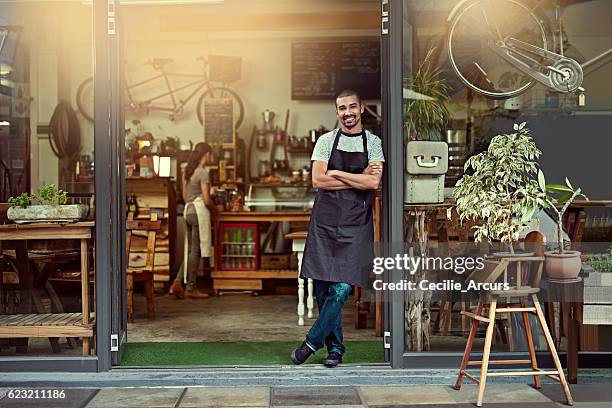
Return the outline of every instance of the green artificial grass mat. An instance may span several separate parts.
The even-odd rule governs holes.
[[[290,354],[293,349],[300,345],[300,341],[272,341],[242,342],[131,342],[125,343],[121,366],[162,366],[195,365],[281,365],[291,364]],[[384,353],[382,341],[345,341],[346,352],[343,358],[343,363],[384,363]],[[310,357],[307,363],[318,364],[327,354],[325,349],[321,349],[315,355]]]

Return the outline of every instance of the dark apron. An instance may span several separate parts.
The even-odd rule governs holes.
[[[331,190],[318,189],[313,208],[301,268],[300,277],[332,282],[345,283],[364,288],[368,286],[368,277],[372,271],[373,251],[373,223],[370,190],[351,189]],[[362,132],[363,152],[347,152],[336,150],[340,136],[340,129],[336,133],[328,165],[328,171],[333,169],[361,175],[368,164],[368,154],[366,132]]]

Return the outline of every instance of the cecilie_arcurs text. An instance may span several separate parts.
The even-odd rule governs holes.
[[[472,281],[463,283],[448,279],[438,282],[434,282],[424,279],[417,282],[404,279],[398,282],[385,282],[381,279],[378,279],[373,282],[373,290],[382,291],[388,290],[393,291],[413,291],[417,290],[426,291],[457,291],[465,293],[471,291],[497,291],[510,290],[511,286],[506,282],[496,282],[484,283]]]

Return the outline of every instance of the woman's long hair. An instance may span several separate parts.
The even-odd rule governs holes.
[[[202,142],[195,144],[194,150],[191,153],[188,160],[187,165],[185,169],[184,178],[185,183],[188,183],[196,168],[200,166],[200,163],[203,156],[212,150],[211,146],[208,143]]]

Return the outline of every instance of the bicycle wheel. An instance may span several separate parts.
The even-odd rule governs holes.
[[[235,122],[235,129],[237,130],[243,122],[244,116],[244,104],[236,92],[228,88],[222,87],[217,87],[215,88],[209,87],[200,97],[197,104],[197,116],[200,124],[204,124],[204,99],[223,98],[227,98],[232,99],[234,108]]]
[[[94,101],[93,97],[94,95],[93,78],[88,78],[78,87],[76,95],[76,101],[79,112],[89,121],[92,122],[94,121]]]
[[[449,26],[447,42],[449,57],[453,69],[464,84],[474,91],[493,99],[504,99],[517,96],[527,91],[536,82],[505,60],[494,51],[495,44],[511,37],[548,50],[552,48],[549,31],[535,10],[516,0],[473,0],[462,6],[456,13]]]

